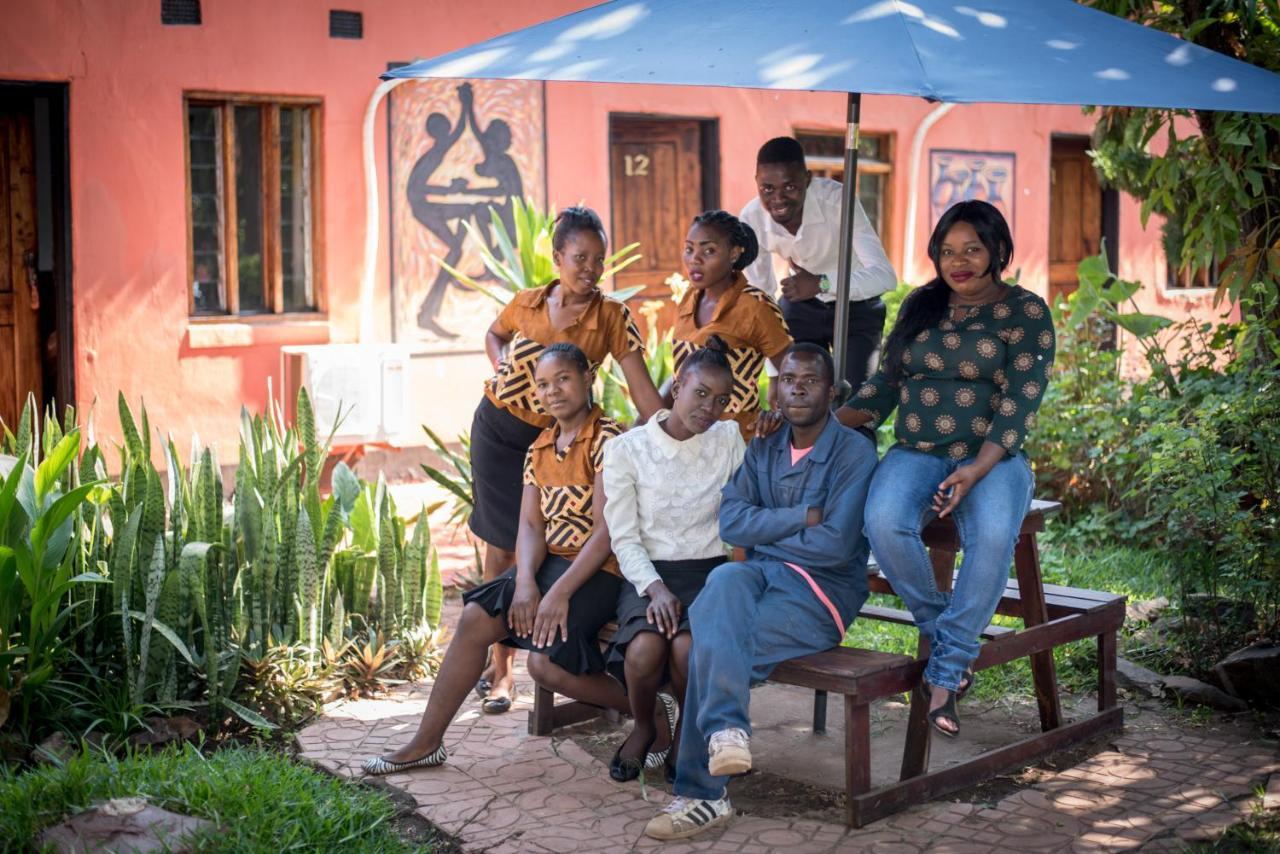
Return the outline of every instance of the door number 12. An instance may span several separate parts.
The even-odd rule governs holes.
[[[635,155],[624,155],[624,172],[626,176],[649,176],[650,157],[646,154],[637,154]]]

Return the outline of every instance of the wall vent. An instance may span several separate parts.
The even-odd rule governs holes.
[[[363,39],[363,17],[361,12],[334,10],[329,11],[329,33],[332,38],[355,39]]]
[[[162,25],[201,25],[202,21],[200,0],[161,0],[161,11]]]

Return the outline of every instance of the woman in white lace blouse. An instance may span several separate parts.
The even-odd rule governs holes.
[[[725,560],[725,549],[719,537],[718,514],[721,491],[743,459],[745,445],[734,420],[719,421],[731,398],[734,377],[721,340],[714,336],[685,361],[673,387],[673,408],[659,413],[644,426],[625,433],[604,447],[603,485],[607,499],[604,514],[624,580],[617,607],[618,629],[605,666],[626,686],[635,726],[610,763],[610,776],[621,783],[638,777],[641,768],[654,769],[666,765],[668,778],[674,766],[672,752],[676,737],[676,708],[671,696],[657,692],[669,679],[675,696],[683,700],[690,645],[688,610],[712,570]],[[663,713],[654,721],[658,699]]]

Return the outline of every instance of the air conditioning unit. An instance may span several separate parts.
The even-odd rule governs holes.
[[[333,438],[334,446],[381,443],[399,446],[410,443],[411,433],[407,415],[407,377],[410,355],[407,346],[392,344],[331,344],[308,346],[286,346],[281,348],[283,394],[286,414],[294,418],[298,389],[306,387],[315,412],[317,431],[322,441],[338,426]]]

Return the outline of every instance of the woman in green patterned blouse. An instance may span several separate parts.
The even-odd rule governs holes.
[[[943,735],[957,736],[960,722],[954,703],[974,682],[969,668],[979,652],[979,636],[994,613],[1004,589],[1018,532],[1032,498],[1033,476],[1021,449],[1051,374],[1056,343],[1049,308],[1038,295],[1000,279],[1014,250],[1009,228],[999,210],[984,201],[966,201],[951,207],[939,221],[927,247],[938,277],[913,292],[903,303],[878,371],[836,415],[847,427],[877,426],[896,408],[896,442],[876,468],[867,501],[866,530],[877,562],[913,614],[932,651],[922,686],[930,695],[930,721]],[[920,531],[934,516],[953,515],[964,553],[953,595],[938,591]]]

